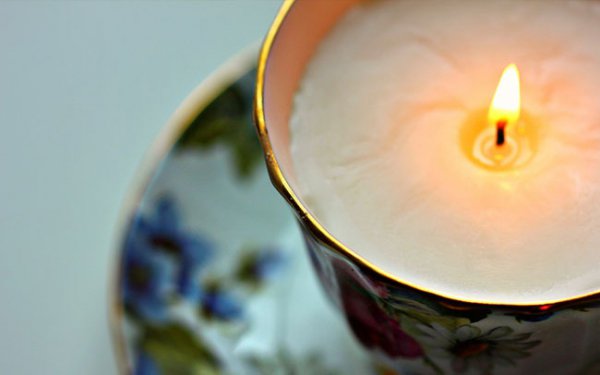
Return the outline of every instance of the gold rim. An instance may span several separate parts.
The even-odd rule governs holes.
[[[272,183],[279,192],[294,210],[302,226],[319,242],[355,263],[372,271],[382,278],[442,299],[451,304],[468,304],[473,306],[507,308],[538,308],[544,306],[544,310],[548,310],[546,305],[556,305],[555,308],[562,308],[566,306],[580,303],[587,299],[594,297],[600,297],[600,291],[581,294],[568,298],[527,302],[503,303],[472,299],[467,299],[436,291],[414,284],[384,271],[356,253],[344,245],[326,230],[305,207],[296,195],[285,178],[274,154],[267,130],[264,112],[264,82],[267,63],[271,49],[281,26],[296,0],[285,0],[282,5],[266,36],[259,55],[255,100],[255,124],[264,153],[267,167]]]
[[[122,206],[117,225],[116,241],[113,247],[116,255],[112,268],[109,289],[109,324],[118,371],[122,374],[131,374],[133,369],[128,358],[126,340],[122,327],[124,311],[120,295],[122,251],[122,243],[127,230],[127,225],[131,214],[142,198],[151,177],[161,161],[188,127],[193,119],[226,88],[250,70],[255,62],[258,49],[258,45],[252,45],[230,59],[215,71],[189,94],[167,122],[166,126],[144,158],[142,164],[133,180],[133,184]]]

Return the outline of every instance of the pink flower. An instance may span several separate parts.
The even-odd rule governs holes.
[[[423,356],[423,350],[420,344],[402,329],[399,321],[387,315],[385,311],[378,305],[374,298],[342,271],[338,273],[343,306],[350,326],[356,337],[369,349],[379,349],[391,357],[416,358]]]

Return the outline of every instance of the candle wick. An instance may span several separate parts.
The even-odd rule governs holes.
[[[505,129],[507,124],[507,120],[499,120],[496,124],[496,146],[500,146],[504,145],[505,141]]]

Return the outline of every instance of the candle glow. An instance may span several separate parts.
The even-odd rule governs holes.
[[[501,122],[505,122],[507,126],[517,122],[520,114],[520,83],[519,72],[515,64],[510,64],[504,69],[489,109],[488,118],[489,123],[495,125]]]
[[[517,66],[510,63],[504,70],[499,81],[492,100],[487,112],[487,127],[484,123],[482,112],[474,111],[465,124],[461,143],[468,158],[478,166],[491,171],[508,171],[515,170],[530,160],[533,155],[535,140],[534,132],[530,123],[529,129],[525,129],[525,122],[521,117],[520,76]]]

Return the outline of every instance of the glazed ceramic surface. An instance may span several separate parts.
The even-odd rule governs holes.
[[[379,365],[391,374],[500,374],[511,375],[546,374],[563,375],[578,374],[595,375],[600,374],[600,316],[599,302],[592,300],[570,306],[543,305],[538,307],[518,308],[466,304],[448,300],[404,286],[381,277],[368,268],[362,267],[315,240],[310,234],[305,234],[313,263],[330,297],[344,314],[353,332]]]
[[[343,321],[326,299],[309,264],[307,253],[292,215],[270,185],[251,118],[255,76],[254,51],[231,62],[190,96],[176,114],[158,143],[128,205],[120,248],[120,254],[114,298],[115,342],[123,372],[139,375],[178,374],[364,374],[371,372],[368,362]]]

